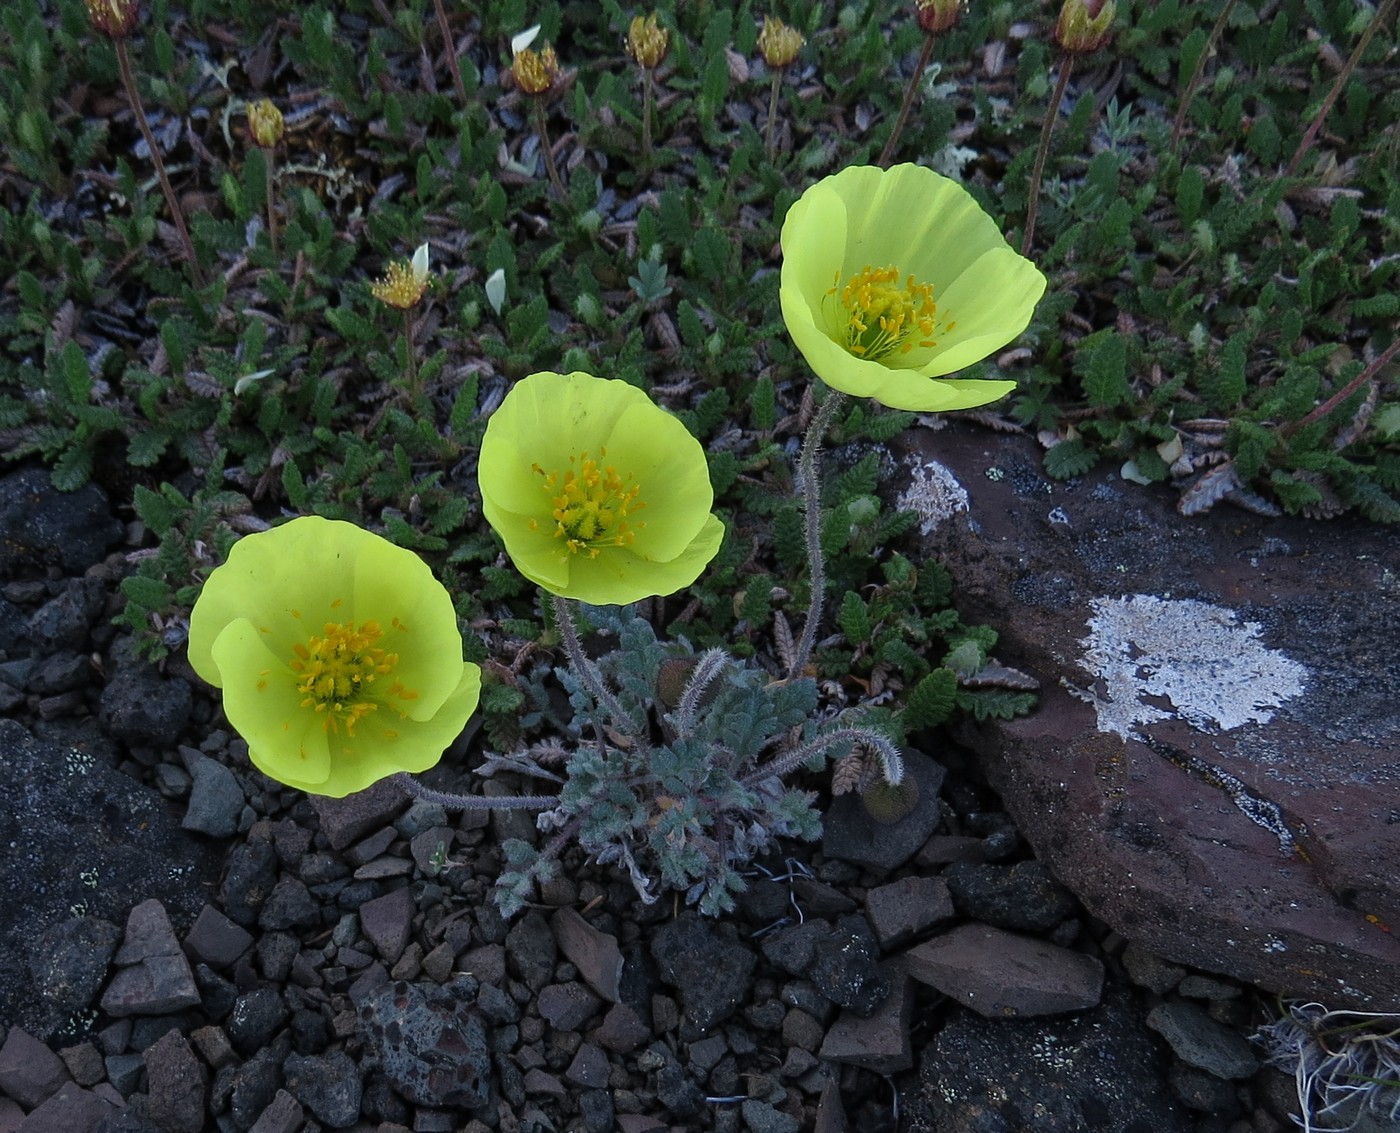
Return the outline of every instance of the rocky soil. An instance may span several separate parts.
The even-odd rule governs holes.
[[[909,756],[922,804],[899,825],[881,829],[845,797],[830,811],[825,841],[762,864],[738,916],[707,922],[667,901],[641,907],[625,879],[575,858],[525,915],[505,924],[489,899],[502,837],[529,832],[528,817],[451,816],[382,785],[343,801],[312,799],[260,777],[177,649],[160,670],[137,658],[110,622],[138,535],[97,488],[59,495],[36,469],[0,481],[0,835],[0,1130],[218,1131],[584,1131],[813,1130],[1278,1133],[1296,1110],[1291,1077],[1265,1067],[1247,1036],[1278,1009],[1266,990],[1307,991],[1293,959],[1181,945],[1197,936],[1206,838],[1185,858],[1164,841],[1126,839],[1078,793],[1061,732],[1037,716]],[[1051,513],[1057,505],[1037,479],[997,504],[975,499],[979,531],[952,505],[932,531],[972,603],[995,604],[1013,584],[1019,616],[980,614],[1006,632],[1004,661],[1035,671],[1056,714],[1076,658],[1050,647],[1049,612],[1058,608],[1065,642],[1085,637],[1084,601],[1104,595],[1075,572],[1105,520],[1070,509],[1072,534],[1007,527],[1014,507]],[[1088,776],[1114,774],[1111,800],[1127,807],[1156,760],[1180,776],[1170,789],[1230,827],[1218,837],[1220,872],[1279,843],[1214,787],[1129,740],[1093,763],[1094,709],[1072,700]],[[1326,965],[1373,958],[1351,983],[1373,1005],[1392,993],[1393,939],[1365,919],[1381,889],[1367,890],[1349,922],[1315,904],[1355,936]],[[1194,883],[1136,905],[1107,897],[1116,869],[1159,851]],[[1178,560],[1161,554],[1116,592],[1208,598],[1201,580],[1181,584]],[[1043,540],[1046,532],[1063,548],[1061,560],[969,555],[969,541]],[[1340,876],[1340,837],[1307,815],[1322,877]],[[989,484],[974,441],[961,434],[967,459],[956,473],[976,496]],[[1134,488],[1154,524],[1140,535],[1162,550],[1164,524],[1189,525]],[[428,782],[467,787],[468,750],[452,751]],[[1247,556],[1261,538],[1249,519],[1213,556]],[[1286,547],[1308,525],[1271,521]],[[1250,791],[1277,795],[1279,778],[1260,773]],[[1244,898],[1219,892],[1220,921]],[[1176,721],[1180,705],[1161,693],[1153,702]],[[931,434],[931,446],[956,453],[948,434]],[[1028,773],[1031,752],[1042,753],[1045,774]],[[1104,507],[1127,516],[1122,494]]]

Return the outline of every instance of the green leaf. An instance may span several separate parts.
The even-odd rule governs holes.
[[[1098,408],[1109,408],[1132,401],[1133,396],[1127,380],[1127,339],[1112,329],[1097,334],[1091,348],[1089,338],[1081,343],[1080,354],[1088,353],[1088,360],[1084,368],[1083,381],[1084,391],[1091,405]]]
[[[847,640],[854,648],[869,643],[873,630],[873,626],[868,608],[865,603],[855,591],[848,590],[844,596],[836,620]]]
[[[139,575],[131,575],[121,581],[121,589],[129,600],[141,606],[147,611],[160,611],[170,603],[173,593],[170,585],[165,580]]]
[[[935,669],[922,678],[911,690],[904,709],[903,722],[909,733],[941,725],[949,718],[955,705],[957,690],[957,674],[947,667]]]
[[[1178,181],[1176,195],[1176,205],[1183,224],[1188,228],[1195,224],[1200,215],[1204,190],[1204,178],[1196,166],[1187,166],[1182,170]]]
[[[91,477],[93,458],[90,450],[76,445],[65,449],[56,462],[51,473],[51,481],[57,490],[65,492],[75,491],[85,485]]]
[[[1071,438],[1052,446],[1045,454],[1044,465],[1048,475],[1057,480],[1068,480],[1087,473],[1099,460],[1098,454],[1086,446],[1081,438]]]
[[[1207,405],[1212,411],[1223,412],[1236,407],[1243,399],[1247,391],[1247,384],[1245,370],[1249,333],[1241,331],[1230,338],[1222,349],[1219,358],[1214,367],[1207,366],[1201,376],[1199,384]]]
[[[136,485],[134,492],[134,507],[137,514],[149,530],[159,538],[163,538],[171,529],[177,517],[177,511],[175,505],[163,495],[141,485]]]

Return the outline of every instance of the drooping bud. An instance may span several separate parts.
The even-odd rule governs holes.
[[[765,16],[763,26],[757,40],[757,46],[767,65],[774,69],[784,69],[792,63],[805,42],[805,37],[798,31],[772,16]]]
[[[949,30],[959,21],[963,7],[963,0],[916,0],[916,14],[918,23],[923,30],[930,35],[940,34]]]
[[[515,53],[512,63],[512,73],[517,86],[524,93],[535,96],[548,94],[561,74],[553,46],[547,46],[538,52],[528,46]]]
[[[284,132],[284,119],[282,113],[270,99],[261,99],[248,105],[247,114],[249,128],[254,141],[259,146],[266,149],[274,148],[282,139]]]
[[[628,52],[639,65],[648,70],[656,68],[665,59],[669,46],[669,31],[659,25],[657,14],[653,13],[645,17],[639,15],[633,18],[630,24],[626,41]]]
[[[85,0],[87,11],[92,25],[95,30],[113,40],[127,38],[135,28],[139,12],[139,0]]]
[[[1064,0],[1053,35],[1054,40],[1062,50],[1075,54],[1087,54],[1097,51],[1105,45],[1110,37],[1110,29],[1116,13],[1116,0]]]

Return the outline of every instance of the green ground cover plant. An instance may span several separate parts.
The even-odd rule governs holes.
[[[277,10],[233,0],[145,4],[18,1],[0,15],[0,251],[12,269],[0,293],[0,427],[6,459],[43,462],[65,490],[98,480],[146,531],[121,618],[154,662],[185,649],[190,608],[237,540],[293,515],[317,515],[370,528],[425,559],[452,596],[468,662],[482,666],[482,731],[513,773],[548,779],[557,735],[584,735],[587,716],[632,722],[554,816],[592,851],[666,827],[693,850],[695,816],[669,803],[700,781],[682,758],[659,790],[627,753],[715,748],[718,722],[657,683],[668,661],[704,672],[703,693],[753,722],[728,744],[730,779],[705,788],[738,830],[812,833],[803,793],[754,795],[751,763],[797,717],[836,717],[898,745],[961,714],[1011,716],[1034,703],[1023,678],[995,664],[996,628],[962,623],[946,570],[916,552],[916,520],[888,491],[889,442],[931,410],[963,408],[992,428],[1035,432],[1050,476],[1072,479],[1105,460],[1140,484],[1171,483],[1189,515],[1226,501],[1260,511],[1400,521],[1400,397],[1394,388],[1400,87],[1394,82],[1394,13],[1345,0],[1078,5],[1093,42],[1056,30],[1062,10],[1022,0],[958,10],[943,3],[664,3],[642,12],[613,3],[307,4]],[[693,584],[642,598],[632,620],[582,615],[599,668],[623,693],[554,672],[571,631],[517,569],[485,516],[476,472],[489,419],[523,378],[587,371],[629,384],[675,415],[702,448],[723,540]],[[806,254],[783,228],[804,190],[843,169],[910,163],[950,176],[1048,279],[1044,296],[1018,340],[964,360],[940,384],[1003,383],[997,404],[907,402],[825,374],[793,327],[779,272]],[[717,912],[735,887],[660,840],[658,874]],[[811,748],[787,770],[839,757],[833,790],[882,782],[851,744]],[[519,848],[506,889],[517,898],[544,866]],[[917,218],[891,214],[872,238],[897,247]],[[615,787],[636,807],[604,817],[597,801]],[[886,349],[855,327],[841,349]],[[921,307],[931,336],[951,328]],[[859,397],[828,395],[817,375]]]

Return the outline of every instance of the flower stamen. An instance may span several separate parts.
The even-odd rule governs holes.
[[[893,355],[907,354],[915,348],[935,348],[939,331],[951,331],[953,323],[940,319],[938,305],[933,298],[933,285],[919,282],[911,273],[900,284],[900,272],[893,266],[874,268],[868,265],[848,279],[843,286],[838,272],[823,301],[833,339],[853,355],[869,361],[883,361]]]
[[[636,539],[631,517],[646,506],[639,498],[640,484],[627,483],[612,464],[601,464],[585,451],[569,458],[569,469],[547,473],[538,463],[531,466],[543,479],[543,486],[550,496],[556,537],[563,540],[570,554],[586,552],[590,559],[598,557],[601,547],[630,545]],[[606,449],[601,449],[598,456],[606,462]],[[641,521],[636,527],[645,527]]]
[[[382,635],[379,622],[371,620],[358,625],[352,620],[342,623],[325,623],[322,635],[311,635],[306,643],[296,643],[290,667],[298,675],[297,690],[304,695],[300,707],[310,708],[322,716],[322,729],[331,734],[338,734],[343,726],[346,737],[352,737],[359,721],[380,707],[381,699],[375,699],[373,687],[379,679],[392,673],[400,657],[377,645]],[[388,685],[384,695],[405,700],[415,699],[419,695],[396,679]],[[396,628],[403,628],[396,618]]]

